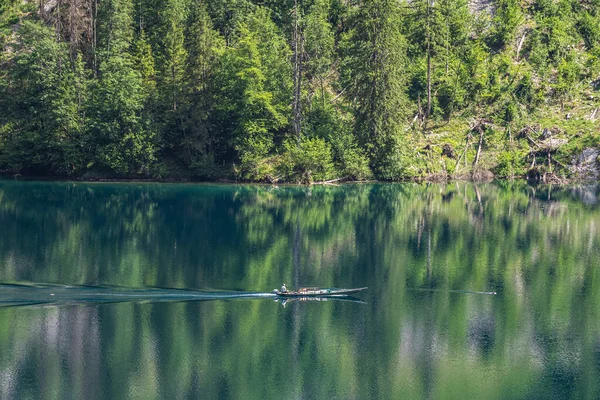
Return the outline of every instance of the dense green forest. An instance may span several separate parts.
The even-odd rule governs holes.
[[[4,174],[85,178],[116,177],[120,178],[229,179],[274,182],[309,182],[339,179],[444,179],[448,177],[527,176],[552,181],[568,178],[598,178],[600,141],[600,0],[99,0],[0,0],[0,169]]]

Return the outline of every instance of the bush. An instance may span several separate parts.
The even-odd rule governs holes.
[[[364,180],[372,178],[372,173],[369,167],[369,163],[368,159],[362,150],[357,146],[354,136],[349,132],[342,129],[331,134],[331,142],[335,160],[341,175],[356,180]]]
[[[249,153],[241,156],[241,162],[239,166],[234,165],[233,169],[234,171],[234,176],[239,179],[251,181],[263,182],[268,181],[276,181],[274,165],[277,163],[277,158],[273,157],[265,158]]]
[[[512,178],[524,176],[526,172],[525,159],[525,154],[518,149],[512,149],[500,153],[498,157],[498,163],[494,171],[497,176],[503,178]]]
[[[196,178],[213,180],[221,177],[222,173],[222,169],[215,164],[214,160],[214,156],[211,154],[203,154],[199,156],[192,162],[190,166],[193,173]]]
[[[583,38],[587,49],[590,50],[597,46],[600,41],[600,19],[591,15],[587,12],[583,12],[579,18],[579,20],[576,25],[580,34]]]
[[[372,173],[369,167],[369,162],[367,157],[362,149],[360,149],[352,132],[353,128],[351,115],[338,108],[333,107],[327,103],[324,107],[320,98],[315,97],[309,111],[306,113],[306,120],[305,131],[308,137],[319,138],[325,139],[331,145],[331,153],[335,167],[339,172],[339,177],[347,177],[354,180],[363,180],[372,178]]]
[[[417,143],[409,137],[404,137],[400,140],[395,140],[391,151],[384,156],[377,166],[375,170],[377,178],[385,180],[396,181],[408,178],[419,178],[424,177],[427,173],[427,160],[423,158],[421,154],[416,149]]]
[[[310,183],[318,181],[323,181],[333,177],[334,167],[329,144],[322,139],[318,138],[305,138],[298,143],[292,141],[288,141],[284,143],[285,152],[281,159],[277,169],[281,178],[287,181],[301,183]]]

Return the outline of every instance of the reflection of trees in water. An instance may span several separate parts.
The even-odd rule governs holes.
[[[469,321],[468,332],[469,344],[474,348],[479,355],[485,359],[490,358],[494,345],[496,327],[492,315],[483,315],[481,316],[472,316]]]
[[[598,195],[598,189],[530,187],[523,184],[375,185],[273,188],[253,186],[113,185],[1,183],[0,188],[0,276],[3,281],[36,281],[79,284],[269,290],[282,284],[372,287],[361,313],[351,304],[294,304],[284,309],[269,302],[231,304],[128,305],[56,309],[0,310],[1,320],[18,322],[12,329],[0,331],[0,350],[15,357],[0,357],[3,371],[22,371],[36,353],[53,355],[38,362],[50,373],[37,386],[51,385],[51,377],[62,375],[75,386],[101,378],[112,393],[125,393],[129,387],[142,391],[172,390],[175,399],[201,387],[208,399],[224,394],[236,399],[252,389],[251,397],[271,398],[281,394],[276,382],[290,383],[286,391],[300,395],[331,393],[348,398],[394,398],[398,396],[431,397],[476,375],[487,366],[506,366],[495,373],[495,388],[508,390],[514,383],[512,368],[539,389],[558,375],[568,395],[584,389],[576,382],[591,382],[599,373],[598,353],[600,288],[598,269],[600,212],[589,199]],[[498,297],[444,292],[448,289],[498,290]],[[0,389],[8,392],[26,384],[23,380],[0,380]],[[272,377],[260,389],[243,383]],[[418,294],[405,289],[427,287],[441,290]]]
[[[598,204],[598,197],[600,194],[600,185],[578,185],[570,188],[571,193],[573,197],[581,201],[584,205],[592,206]]]

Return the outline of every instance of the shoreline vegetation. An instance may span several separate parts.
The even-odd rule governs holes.
[[[422,181],[522,179],[552,184],[600,180],[600,3],[574,0],[413,0],[284,0],[40,0],[5,0],[0,6],[0,173],[12,177],[81,180],[112,180],[189,181],[332,184],[344,181]]]
[[[265,182],[228,179],[203,180],[184,178],[155,178],[133,177],[129,178],[115,177],[96,177],[92,178],[80,177],[6,175],[0,172],[0,181],[60,182],[101,183],[149,183],[216,184],[246,185],[250,184],[272,186],[310,186],[314,185],[335,186],[350,184],[400,183],[428,183],[439,184],[457,182],[483,183],[504,182],[524,182],[528,184],[557,185],[557,186],[582,184],[587,185],[592,185],[600,183],[597,179],[568,178],[555,175],[548,176],[544,179],[522,177],[500,178],[494,176],[486,170],[484,174],[453,176],[442,176],[438,175],[420,178],[409,178],[401,180],[379,180],[375,179],[365,180],[354,180],[347,178],[334,179],[326,181],[296,182]]]

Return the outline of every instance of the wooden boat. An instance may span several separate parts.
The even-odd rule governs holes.
[[[348,295],[362,291],[367,289],[367,287],[347,289],[331,288],[320,288],[312,287],[310,288],[302,288],[296,291],[279,292],[281,291],[275,289],[274,293],[279,296],[286,297],[313,297],[336,296],[343,296]]]

